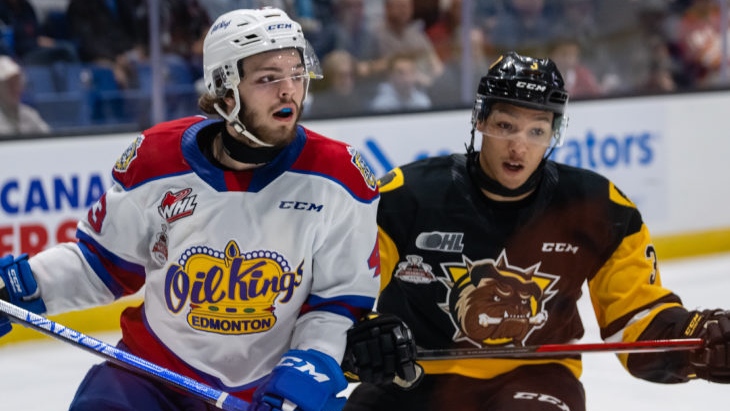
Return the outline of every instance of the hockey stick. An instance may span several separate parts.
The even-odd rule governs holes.
[[[225,411],[247,411],[250,403],[187,377],[154,364],[132,354],[128,353],[97,339],[85,335],[75,330],[66,327],[42,316],[38,315],[0,299],[0,312],[8,317],[12,321],[78,347],[102,357],[133,372],[137,372],[167,384],[172,385],[203,400]]]
[[[674,339],[627,342],[603,343],[561,344],[551,344],[516,347],[435,349],[428,350],[422,349],[417,349],[417,360],[432,360],[478,358],[527,358],[575,355],[586,353],[607,352],[611,353],[654,352],[700,349],[704,344],[703,339],[694,338],[692,339]]]

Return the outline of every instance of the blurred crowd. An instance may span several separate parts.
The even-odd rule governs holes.
[[[507,50],[553,59],[562,71],[572,100],[728,87],[730,80],[728,72],[729,0],[268,0],[159,0],[159,60],[150,57],[149,0],[0,0],[0,52],[21,67],[21,99],[2,99],[0,121],[20,105],[37,111],[54,131],[94,126],[132,125],[137,128],[149,126],[153,67],[160,67],[165,118],[196,114],[202,74],[202,41],[212,21],[230,9],[269,6],[280,7],[300,22],[321,63],[325,79],[313,83],[303,115],[317,119],[380,113],[469,107],[479,78],[498,55]],[[11,128],[0,125],[0,133]]]

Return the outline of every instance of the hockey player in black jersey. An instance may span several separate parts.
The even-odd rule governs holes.
[[[692,351],[619,354],[620,361],[633,376],[658,383],[682,383],[696,378],[730,384],[730,314],[723,310],[690,311],[683,306],[679,296],[662,286],[655,248],[637,207],[610,181],[597,173],[549,161],[552,148],[560,144],[567,122],[566,109],[568,98],[561,75],[552,61],[507,53],[494,63],[479,83],[472,119],[472,138],[467,152],[417,161],[392,170],[380,180],[381,194],[378,216],[382,279],[376,318],[364,320],[350,331],[349,351],[345,363],[365,381],[350,394],[346,411],[384,410],[584,411],[586,406],[580,355],[533,358],[491,359],[451,359],[424,361],[413,367],[414,343],[425,349],[512,347],[575,342],[585,334],[576,302],[586,281],[603,340],[610,342],[686,338],[704,338],[705,347]],[[474,135],[481,135],[481,151],[475,150]],[[415,371],[425,375],[407,390],[400,387],[418,380]],[[400,384],[388,384],[394,375]]]

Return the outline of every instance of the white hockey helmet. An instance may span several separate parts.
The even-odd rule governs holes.
[[[319,62],[313,49],[304,37],[301,26],[280,9],[267,7],[260,9],[243,9],[231,11],[220,16],[210,28],[204,40],[203,50],[204,80],[207,92],[222,98],[229,89],[234,91],[237,97],[237,89],[241,75],[238,71],[238,61],[250,56],[269,51],[295,47],[300,53],[310,79],[322,78]]]
[[[280,9],[266,7],[259,9],[242,9],[232,11],[219,16],[209,30],[204,40],[203,55],[204,80],[207,92],[219,98],[224,97],[230,89],[234,95],[235,105],[227,114],[218,104],[214,104],[215,110],[240,134],[263,146],[272,146],[255,137],[238,118],[241,104],[238,88],[241,78],[238,61],[250,56],[270,51],[293,48],[299,51],[307,75],[303,99],[306,99],[310,79],[322,78],[321,67],[312,47],[304,37],[301,26]]]

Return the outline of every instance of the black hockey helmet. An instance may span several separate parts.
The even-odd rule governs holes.
[[[553,61],[547,58],[539,59],[520,55],[515,52],[508,52],[497,59],[490,67],[486,75],[481,78],[478,88],[472,115],[472,127],[476,127],[477,123],[487,117],[490,108],[494,102],[500,101],[528,108],[554,112],[553,130],[557,145],[561,142],[564,129],[567,124],[565,113],[568,100],[568,94],[564,87],[564,81],[561,74]]]

